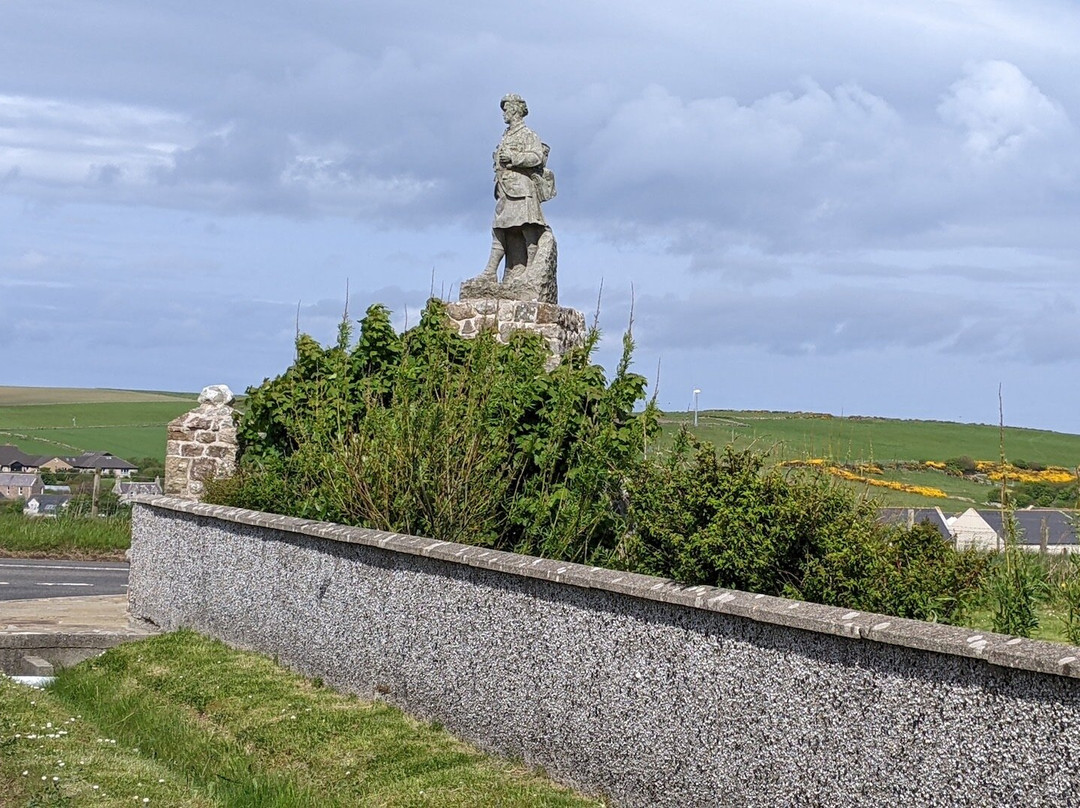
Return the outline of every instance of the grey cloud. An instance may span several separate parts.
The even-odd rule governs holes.
[[[761,60],[735,47],[765,22],[760,12],[729,12],[722,24],[711,7],[697,8],[700,25],[686,25],[688,18],[631,5],[613,22],[598,9],[566,8],[526,44],[533,67],[491,73],[511,48],[510,35],[490,22],[495,4],[446,13],[429,10],[422,26],[408,9],[386,8],[374,20],[328,5],[296,28],[288,4],[268,6],[258,15],[258,37],[235,37],[240,21],[215,17],[220,27],[201,25],[197,6],[183,14],[163,8],[139,10],[124,30],[144,30],[148,71],[185,68],[191,83],[162,80],[153,106],[177,111],[160,119],[175,149],[155,155],[165,187],[133,188],[129,182],[143,163],[96,159],[121,170],[94,176],[114,182],[98,190],[108,201],[300,216],[352,215],[387,226],[410,228],[466,221],[479,227],[490,215],[489,152],[500,132],[496,99],[507,89],[531,92],[538,131],[553,145],[553,164],[563,189],[557,210],[623,242],[622,232],[678,241],[684,229],[705,230],[714,243],[751,243],[775,251],[839,249],[868,240],[894,244],[913,239],[962,240],[957,224],[980,224],[991,234],[1020,211],[1047,211],[1047,196],[1076,215],[1077,141],[1064,106],[1008,61],[972,62],[960,78],[934,67],[937,84],[923,82],[918,97],[886,67],[901,57],[867,61],[859,76],[837,72],[837,59],[780,57],[768,72],[772,85],[744,77],[733,56],[711,56],[705,45],[720,42],[756,64]],[[851,12],[848,26],[829,28],[821,21],[836,12],[787,8],[794,19],[818,18],[814,36],[869,51],[881,42],[858,38],[881,24],[882,11]],[[927,4],[918,13],[892,14],[889,22],[912,32],[931,24],[929,36],[987,36],[975,22],[961,22]],[[1013,155],[990,169],[958,159],[984,141]],[[119,55],[104,60],[126,101],[147,103],[140,78],[119,78]],[[169,41],[237,42],[239,47],[207,48],[206,62],[193,63]],[[642,60],[636,38],[663,30],[667,59]],[[695,269],[726,266],[710,249],[692,256]],[[21,194],[50,193],[22,177]],[[912,71],[929,69],[916,59],[904,59]],[[792,48],[809,48],[810,39],[795,37]],[[94,52],[113,36],[107,33],[89,47]],[[701,61],[716,62],[711,80]],[[940,120],[925,114],[937,104]]]
[[[87,179],[89,184],[99,186],[109,186],[114,184],[122,178],[124,172],[120,166],[115,164],[108,163],[106,164],[93,164],[90,168]]]
[[[654,348],[697,348],[715,346],[757,346],[783,355],[834,355],[856,350],[965,348],[976,351],[980,348],[959,338],[972,330],[963,320],[972,309],[977,320],[996,322],[1002,314],[998,305],[958,300],[930,293],[833,287],[773,295],[744,293],[725,295],[699,295],[686,299],[645,297],[639,303],[642,338]]]

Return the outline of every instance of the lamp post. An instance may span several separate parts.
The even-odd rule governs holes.
[[[698,425],[698,397],[701,391],[701,390],[696,388],[693,390],[694,404],[694,419],[693,423],[696,428]]]

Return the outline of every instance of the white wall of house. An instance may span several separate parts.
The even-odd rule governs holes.
[[[956,550],[974,549],[984,551],[994,551],[999,549],[999,538],[996,532],[978,513],[974,508],[969,508],[951,522],[950,527],[955,539]]]

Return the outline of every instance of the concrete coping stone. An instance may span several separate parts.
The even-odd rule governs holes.
[[[137,507],[147,507],[353,544],[362,545],[586,589],[593,589],[802,630],[980,660],[989,665],[1080,679],[1080,648],[1052,642],[1025,639],[976,630],[703,585],[689,586],[675,581],[637,573],[608,569],[407,535],[303,519],[231,507],[206,504],[171,497],[142,495],[132,498]]]

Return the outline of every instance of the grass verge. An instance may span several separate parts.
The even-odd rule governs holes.
[[[63,515],[55,518],[29,518],[17,513],[0,513],[0,556],[30,558],[36,557],[77,559],[124,560],[124,553],[130,546],[130,515],[125,515],[103,518],[80,517]]]
[[[573,806],[600,805],[558,786],[519,765],[487,757],[435,726],[419,723],[383,702],[365,703],[289,673],[260,655],[233,651],[222,644],[190,632],[179,632],[115,648],[97,659],[65,671],[43,694],[0,681],[0,806],[76,805],[261,806]]]

